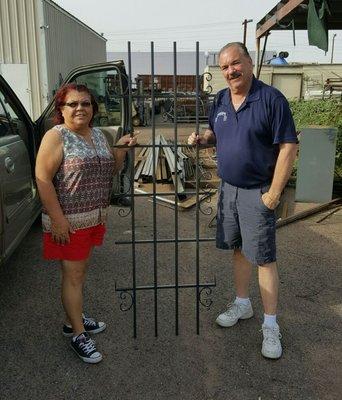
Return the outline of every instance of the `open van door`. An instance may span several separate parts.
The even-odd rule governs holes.
[[[128,133],[128,79],[124,65],[124,61],[118,61],[88,65],[82,66],[77,68],[72,71],[62,83],[65,84],[73,82],[87,86],[94,96],[100,109],[94,119],[93,126],[101,129],[108,141],[110,146],[114,145],[117,141],[124,133]],[[37,122],[38,127],[41,139],[45,132],[53,127],[54,105],[53,100]],[[122,191],[122,183],[117,175],[114,180],[113,189],[113,195],[119,195]]]
[[[118,135],[120,138],[125,131],[127,134],[128,124],[128,80],[123,61],[110,62],[88,65],[75,68],[67,77],[62,84],[73,83],[82,84],[88,87],[94,96],[99,106],[99,111],[94,119],[93,126],[99,128],[103,131],[111,145],[115,143]],[[54,101],[51,101],[49,105],[37,122],[41,138],[47,130],[51,129],[54,125],[53,121],[54,111]]]
[[[34,172],[36,155],[42,138],[45,132],[53,127],[54,105],[52,100],[39,119],[34,124],[17,96],[0,74],[0,264],[4,262],[20,243],[41,211],[41,204],[36,186]],[[62,84],[73,82],[86,85],[92,92],[99,105],[99,111],[94,120],[94,126],[100,128],[105,134],[110,145],[114,144],[123,134],[128,132],[128,80],[125,70],[123,61],[118,61],[84,66],[74,69]],[[119,177],[116,177],[113,189],[119,194],[122,190]]]
[[[5,261],[18,245],[30,228],[32,224],[39,214],[40,210],[40,203],[34,177],[34,169],[35,151],[36,147],[33,123],[20,101],[0,74],[0,264]]]

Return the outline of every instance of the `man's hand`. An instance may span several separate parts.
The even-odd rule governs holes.
[[[188,144],[191,145],[196,145],[196,144],[208,146],[206,145],[215,145],[216,143],[216,138],[214,134],[210,129],[206,129],[206,131],[202,134],[196,134],[196,132],[193,132],[188,138]]]
[[[204,138],[199,135],[197,135],[194,131],[188,138],[188,144],[191,145],[202,144],[206,144],[206,142]]]
[[[273,197],[269,192],[267,192],[263,194],[261,198],[265,206],[270,209],[273,210],[279,205],[280,201],[279,202],[280,196],[281,195],[277,196],[279,195]]]

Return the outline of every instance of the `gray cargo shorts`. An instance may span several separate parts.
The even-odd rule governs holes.
[[[259,188],[247,189],[238,188],[223,181],[222,180],[219,193],[217,212],[217,220],[216,247],[222,249],[240,249],[249,262],[255,265],[263,265],[276,261],[276,226],[276,219],[274,210],[268,209],[264,204],[261,198],[262,194],[268,191],[270,185],[266,185]]]

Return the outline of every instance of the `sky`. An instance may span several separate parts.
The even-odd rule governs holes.
[[[247,46],[249,50],[255,50],[255,35],[256,25],[280,0],[171,0],[96,0],[53,0],[59,5],[99,33],[102,33],[107,40],[107,52],[123,51],[127,50],[127,41],[131,41],[131,51],[150,51],[150,42],[154,41],[154,51],[172,51],[174,41],[176,41],[178,51],[189,51],[194,50],[198,40],[201,51],[217,51],[225,44],[232,41],[243,41],[243,31],[242,20],[247,19],[254,19],[248,24],[247,33]],[[267,43],[267,50],[278,52],[285,51],[289,52],[288,62],[311,62],[330,63],[333,33],[336,33],[334,51],[334,62],[342,63],[342,31],[329,31],[329,49],[327,53],[313,46],[309,46],[306,31],[296,31],[296,46],[293,45],[292,31],[272,31]]]

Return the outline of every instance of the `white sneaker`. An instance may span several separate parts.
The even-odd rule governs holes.
[[[276,359],[280,358],[282,354],[282,348],[280,340],[281,336],[278,325],[275,327],[270,327],[264,324],[262,326],[263,338],[262,349],[261,351],[263,356],[267,358]]]
[[[216,323],[222,327],[230,327],[236,324],[239,319],[247,319],[253,317],[253,311],[251,303],[248,305],[239,304],[234,302],[235,303],[228,304],[227,310],[219,315],[216,320]]]

